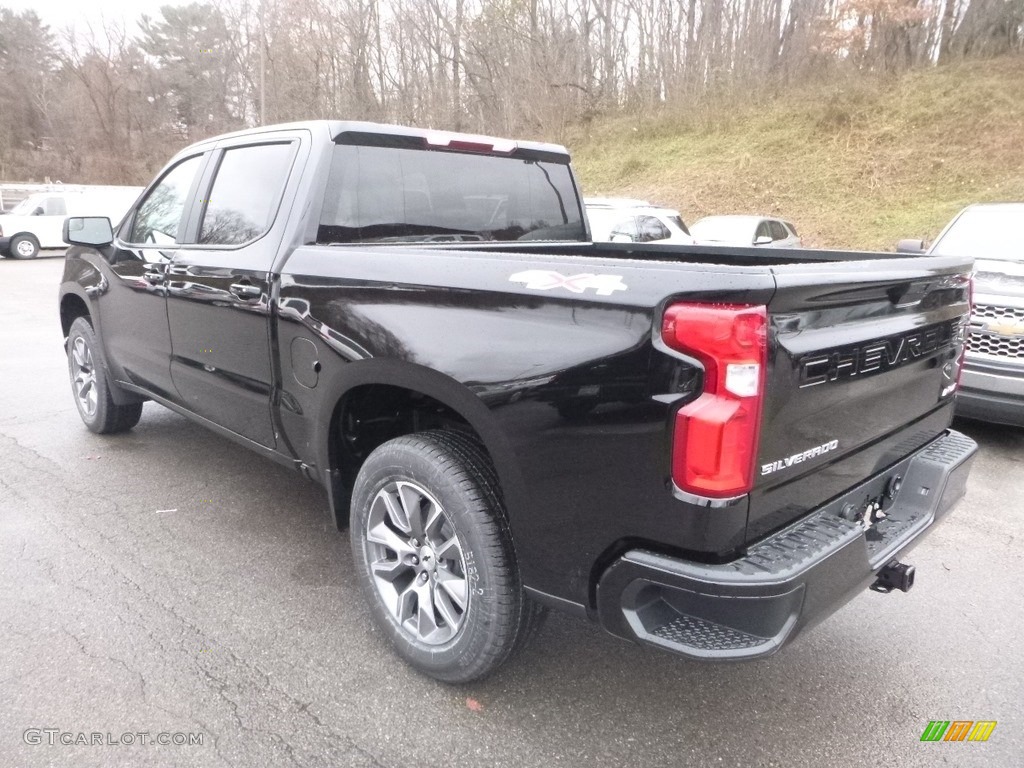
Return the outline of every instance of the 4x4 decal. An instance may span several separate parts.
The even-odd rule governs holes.
[[[555,271],[543,270],[528,270],[511,275],[508,281],[524,283],[527,289],[544,291],[559,288],[565,288],[571,292],[579,294],[584,292],[588,289],[594,289],[599,296],[610,296],[616,291],[624,291],[628,288],[622,281],[621,275],[614,275],[586,273],[568,276]]]

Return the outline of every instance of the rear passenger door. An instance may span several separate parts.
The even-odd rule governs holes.
[[[270,270],[281,244],[287,212],[281,203],[301,143],[299,135],[286,133],[231,140],[218,144],[205,173],[191,223],[189,244],[179,249],[170,267],[167,289],[167,313],[172,345],[171,376],[183,404],[190,410],[216,424],[269,448],[276,444],[271,411],[273,380],[270,317]]]

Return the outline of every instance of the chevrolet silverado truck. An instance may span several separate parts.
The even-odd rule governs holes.
[[[944,229],[928,251],[931,255],[965,255],[975,259],[974,294],[967,350],[961,384],[957,394],[956,415],[974,419],[1024,428],[1024,247],[1019,225],[1024,215],[1024,202],[973,204],[958,213]],[[897,249],[905,253],[924,253],[923,240],[902,240]]]
[[[179,152],[115,229],[105,217],[69,218],[64,227],[69,248],[58,301],[74,401],[89,430],[120,433],[138,424],[145,400],[165,406],[323,485],[337,528],[348,528],[358,577],[372,616],[406,661],[428,675],[453,684],[482,678],[523,644],[550,606],[598,622],[613,635],[703,661],[766,657],[869,587],[882,592],[911,589],[915,571],[900,560],[962,497],[976,444],[949,428],[965,344],[972,262],[959,257],[592,242],[569,156],[560,146],[354,122],[324,121],[261,128],[209,139]]]

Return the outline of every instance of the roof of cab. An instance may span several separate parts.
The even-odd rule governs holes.
[[[313,120],[263,126],[217,135],[192,144],[183,151],[191,151],[214,144],[222,140],[277,132],[307,130],[315,137],[321,136],[323,140],[333,142],[346,133],[378,134],[391,136],[421,138],[427,143],[442,147],[451,141],[472,144],[490,144],[496,147],[517,149],[569,157],[569,152],[564,146],[552,143],[512,140],[494,137],[398,125],[359,121]]]

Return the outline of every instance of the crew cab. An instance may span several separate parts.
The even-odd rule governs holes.
[[[179,152],[115,229],[105,217],[69,218],[64,229],[69,248],[58,298],[74,401],[86,426],[96,433],[121,433],[139,423],[146,400],[165,406],[323,485],[336,526],[349,529],[355,569],[371,615],[407,662],[437,679],[460,683],[487,675],[531,634],[549,606],[597,622],[614,635],[704,661],[768,656],[865,589],[909,591],[914,569],[899,560],[961,499],[976,444],[949,428],[968,317],[971,261],[960,257],[592,242],[567,151],[559,146],[356,122],[320,121],[261,128],[213,138]]]

